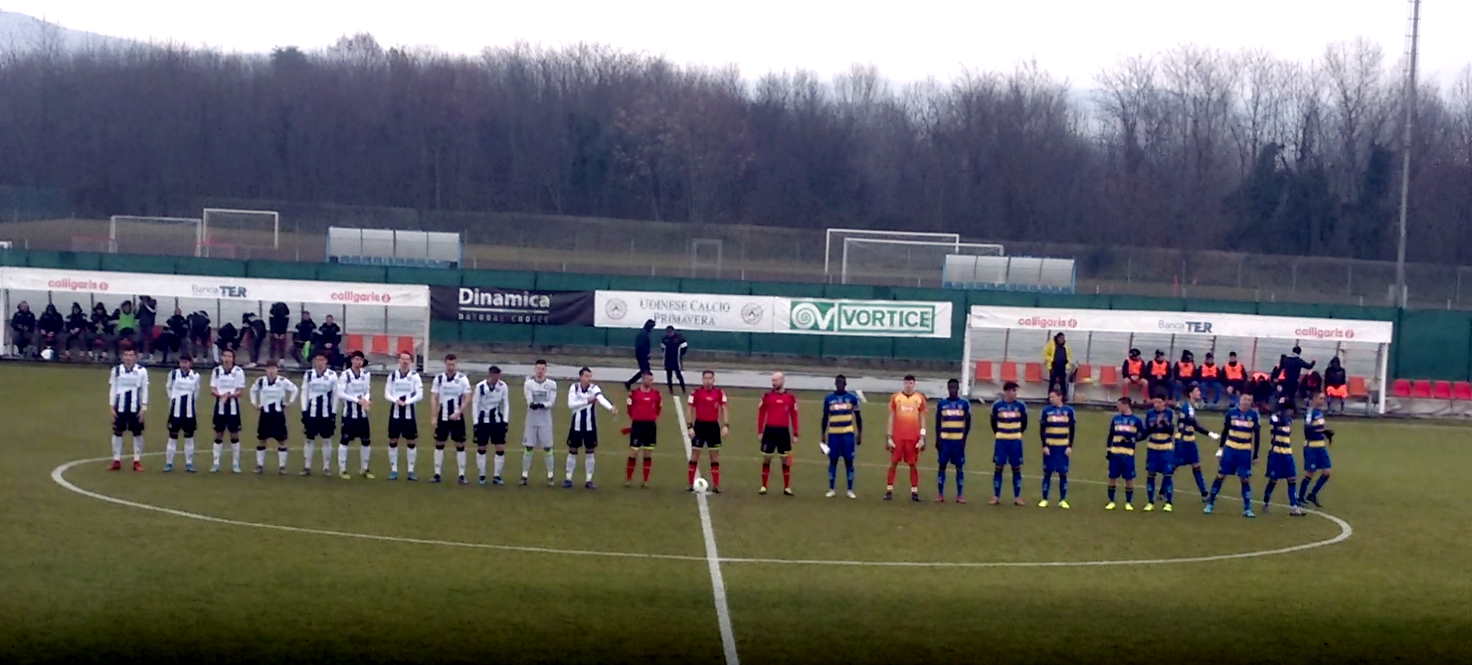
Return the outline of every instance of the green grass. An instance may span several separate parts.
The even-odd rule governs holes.
[[[722,653],[696,505],[684,491],[683,451],[673,413],[663,422],[652,490],[624,489],[617,423],[605,418],[598,491],[388,483],[380,422],[375,422],[377,481],[160,473],[161,458],[148,456],[146,474],[108,473],[100,462],[75,467],[65,477],[81,487],[113,497],[245,522],[457,542],[689,556],[691,560],[598,557],[378,541],[219,524],[108,503],[67,491],[49,478],[59,463],[108,455],[102,369],[10,365],[0,384],[6,427],[0,494],[0,662],[155,660],[622,662],[719,662]],[[1336,477],[1325,491],[1326,510],[1351,522],[1355,534],[1346,542],[1283,555],[1211,562],[1097,567],[908,568],[727,562],[722,565],[739,653],[745,662],[1194,662],[1466,661],[1471,654],[1467,543],[1472,542],[1463,472],[1472,460],[1472,439],[1464,428],[1415,422],[1337,421]],[[1012,562],[1175,558],[1272,549],[1332,538],[1339,528],[1322,518],[1288,519],[1285,509],[1251,522],[1237,517],[1238,502],[1224,499],[1218,516],[1202,516],[1189,473],[1178,474],[1178,513],[1102,512],[1101,411],[1084,414],[1069,511],[984,506],[990,487],[990,443],[978,437],[970,446],[969,506],[883,503],[882,404],[866,406],[870,437],[860,451],[859,501],[821,498],[826,478],[814,437],[818,395],[803,395],[805,430],[794,475],[798,498],[755,495],[760,465],[752,439],[755,392],[733,394],[734,432],[723,457],[723,494],[709,501],[722,557],[881,561]],[[158,371],[148,450],[162,450],[162,371]],[[1037,500],[1038,458],[1029,445],[1024,494]],[[926,498],[934,494],[933,455],[927,451],[921,486]],[[419,472],[428,478],[432,446],[421,446]],[[507,470],[519,470],[520,450],[511,451]],[[292,469],[300,466],[300,441],[293,442]]]

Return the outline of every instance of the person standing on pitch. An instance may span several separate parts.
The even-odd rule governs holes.
[[[1326,396],[1321,392],[1310,397],[1310,406],[1304,421],[1305,447],[1303,451],[1304,463],[1304,474],[1299,489],[1299,507],[1306,501],[1317,507],[1322,507],[1318,500],[1319,493],[1330,478],[1332,465],[1327,447],[1333,444],[1334,431],[1326,428]],[[1311,490],[1309,484],[1316,472],[1319,477]]]
[[[301,418],[304,432],[303,467],[300,475],[304,477],[310,476],[317,443],[319,439],[323,462],[322,472],[325,478],[331,476],[332,442],[336,432],[336,421],[337,391],[340,379],[336,372],[328,368],[328,359],[326,353],[318,352],[312,357],[312,367],[304,373],[301,388]],[[346,469],[340,466],[339,472],[346,473]],[[269,357],[268,362],[277,360]]]
[[[195,434],[197,427],[197,401],[200,376],[192,367],[192,359],[187,353],[179,356],[177,369],[171,370],[166,381],[166,392],[169,397],[168,438],[166,443],[164,472],[172,472],[179,437],[181,432],[185,438],[184,449],[186,473],[194,473],[193,457],[195,450]]]
[[[662,411],[663,396],[654,385],[654,378],[652,372],[644,372],[639,386],[630,392],[627,398],[628,413],[630,421],[629,440],[630,451],[626,467],[626,487],[631,486],[637,460],[642,459],[642,477],[641,488],[647,488],[652,470],[652,454],[657,444],[657,422]]]
[[[524,450],[520,486],[528,486],[534,448],[543,450],[547,487],[554,486],[554,459],[552,425],[552,411],[557,395],[556,382],[547,377],[547,364],[545,360],[539,359],[534,362],[532,376],[526,379],[523,386],[523,394],[528,408],[523,437]]]
[[[220,362],[212,371],[210,388],[216,401],[212,421],[214,435],[211,473],[219,473],[225,433],[229,433],[232,452],[232,472],[241,473],[240,460],[240,433],[242,425],[240,397],[246,388],[246,376],[244,370],[235,363],[235,352],[227,350],[220,353]]]
[[[363,368],[366,360],[362,351],[356,350],[349,355],[349,368],[340,373],[336,396],[341,401],[340,410],[342,415],[341,428],[341,437],[338,449],[339,478],[345,480],[352,478],[347,471],[348,466],[349,444],[356,439],[360,444],[360,477],[371,480],[376,477],[370,472],[371,430],[369,416],[371,408],[371,373]]]
[[[1124,511],[1134,511],[1133,504],[1134,479],[1136,475],[1135,454],[1137,441],[1143,436],[1145,425],[1137,416],[1133,415],[1131,403],[1128,397],[1121,397],[1116,404],[1118,412],[1111,421],[1106,442],[1106,458],[1108,465],[1108,501],[1104,510],[1116,510],[1117,482],[1121,477],[1125,480],[1126,498]]]
[[[944,503],[944,492],[947,465],[954,465],[956,474],[956,503],[965,504],[964,485],[965,449],[972,423],[970,401],[959,396],[959,381],[953,378],[947,381],[948,397],[939,402],[936,409],[936,438],[939,466],[937,478],[937,503]]]
[[[417,442],[418,434],[415,405],[423,399],[423,380],[414,367],[412,354],[402,351],[398,355],[398,366],[387,375],[385,386],[385,398],[390,406],[388,425],[388,454],[390,470],[388,480],[397,480],[399,467],[398,454],[398,443],[402,437],[406,442],[407,480],[416,482]]]
[[[1066,338],[1064,333],[1058,331],[1044,349],[1044,367],[1048,374],[1048,381],[1049,391],[1056,389],[1067,399],[1071,364],[1071,357],[1066,344]]]
[[[1271,443],[1266,469],[1267,483],[1263,494],[1262,511],[1266,516],[1270,511],[1270,500],[1277,484],[1281,479],[1287,482],[1287,492],[1290,505],[1290,516],[1305,516],[1300,506],[1297,483],[1297,472],[1294,454],[1292,447],[1292,426],[1295,413],[1291,398],[1285,398],[1275,413],[1269,416]]]
[[[568,406],[571,412],[568,439],[568,450],[563,487],[570,490],[573,486],[573,479],[576,468],[577,457],[580,452],[584,455],[585,473],[585,489],[597,489],[594,479],[596,464],[596,450],[599,444],[597,417],[595,406],[601,406],[616,416],[616,409],[605,397],[601,388],[592,382],[591,368],[583,367],[579,371],[579,381],[570,387],[568,395]]]
[[[1240,477],[1243,506],[1243,517],[1248,518],[1256,517],[1251,508],[1251,489],[1250,482],[1252,467],[1258,456],[1260,441],[1260,416],[1254,405],[1253,396],[1242,395],[1237,406],[1228,410],[1225,415],[1218,473],[1213,483],[1203,512],[1211,515],[1214,511],[1214,504],[1226,476],[1235,475]]]
[[[757,427],[763,459],[759,495],[767,495],[772,456],[782,455],[782,470],[785,496],[793,496],[791,481],[792,450],[799,438],[797,397],[785,389],[785,374],[779,371],[771,375],[771,390],[763,395],[758,408]]]
[[[846,390],[846,376],[838,375],[834,379],[835,391],[824,398],[820,434],[825,453],[828,457],[828,478],[829,488],[825,496],[830,498],[836,496],[836,477],[838,461],[844,460],[847,491],[847,496],[851,499],[857,498],[854,492],[854,455],[861,440],[862,426],[862,414],[858,397]]]
[[[638,369],[631,378],[624,383],[626,391],[631,390],[635,384],[642,380],[642,375],[646,373],[652,373],[650,362],[650,358],[652,347],[652,332],[657,323],[652,319],[648,319],[644,324],[641,330],[636,336],[634,347],[634,354]]]
[[[1043,475],[1041,483],[1041,499],[1037,506],[1047,508],[1052,476],[1055,472],[1059,479],[1059,508],[1069,509],[1068,497],[1068,477],[1072,447],[1075,439],[1077,419],[1073,407],[1066,405],[1062,393],[1056,390],[1050,390],[1049,403],[1040,414],[1040,431],[1042,447]]]
[[[121,469],[124,431],[130,433],[133,440],[133,471],[138,472],[144,471],[141,461],[144,445],[143,435],[149,398],[149,384],[147,371],[137,364],[137,354],[131,342],[124,341],[120,346],[121,363],[111,369],[109,376],[109,405],[113,423],[111,443],[113,457],[109,470],[116,471]]]
[[[678,378],[682,395],[687,392],[683,371],[684,357],[688,349],[688,342],[684,336],[677,332],[675,326],[671,325],[666,327],[666,333],[661,341],[667,383],[670,393],[674,393],[673,379]]]
[[[445,371],[434,378],[431,390],[431,404],[435,445],[434,456],[434,474],[431,482],[437,484],[442,482],[442,475],[445,441],[454,440],[458,475],[457,483],[462,486],[467,485],[466,472],[467,468],[465,451],[466,431],[464,417],[465,400],[471,389],[468,378],[457,370],[457,355],[448,353],[444,358]]]
[[[886,502],[892,499],[897,466],[903,462],[909,467],[911,498],[913,502],[919,502],[919,477],[917,465],[920,452],[924,449],[925,434],[924,418],[927,407],[926,397],[915,390],[916,378],[912,375],[905,375],[901,391],[893,395],[890,400],[886,447],[892,455],[887,473],[886,492],[883,498]]]
[[[1175,412],[1166,407],[1166,395],[1157,392],[1152,398],[1152,407],[1145,415],[1147,452],[1147,478],[1146,482],[1147,502],[1143,511],[1150,512],[1155,509],[1157,476],[1163,476],[1161,487],[1162,508],[1164,512],[1173,512],[1173,474],[1174,466],[1173,455],[1176,444],[1176,428],[1174,420]]]
[[[1186,398],[1178,405],[1177,424],[1177,435],[1174,447],[1173,462],[1176,469],[1182,466],[1190,466],[1203,503],[1209,498],[1201,468],[1199,451],[1196,439],[1198,433],[1207,435],[1215,439],[1220,438],[1218,434],[1211,432],[1200,425],[1197,419],[1196,405],[1200,403],[1202,391],[1199,384],[1187,389]],[[1169,478],[1173,486],[1173,469]]]
[[[1025,405],[1017,399],[1019,384],[1009,381],[1003,385],[1003,399],[994,403],[990,418],[991,429],[994,433],[994,456],[993,495],[989,501],[989,505],[998,505],[1001,500],[1003,467],[1011,465],[1014,505],[1023,506],[1022,492],[1023,436],[1027,427],[1027,413]]]
[[[289,437],[287,428],[286,413],[290,404],[296,397],[298,389],[289,379],[279,376],[278,363],[269,360],[265,365],[265,376],[259,377],[251,387],[249,395],[251,403],[259,409],[257,432],[256,463],[255,472],[258,476],[264,472],[268,440],[275,440],[278,460],[278,476],[287,474],[288,456],[287,442]]]
[[[727,394],[715,385],[715,372],[706,369],[702,374],[702,385],[688,397],[688,427],[691,444],[691,457],[689,463],[687,482],[692,492],[694,480],[699,471],[699,460],[702,448],[709,451],[710,485],[712,493],[720,494],[720,473],[719,452],[725,437],[729,435],[729,420]]]
[[[492,481],[497,487],[504,484],[502,477],[505,458],[505,449],[509,427],[509,386],[501,379],[502,371],[498,366],[493,365],[488,368],[487,378],[476,385],[472,399],[472,410],[475,415],[473,430],[477,451],[478,483],[485,486],[487,480],[487,470],[486,457],[488,444],[494,447],[494,465]]]

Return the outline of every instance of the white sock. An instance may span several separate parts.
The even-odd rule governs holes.
[[[498,452],[494,457],[494,477],[501,477],[504,469],[505,459],[504,453]]]
[[[216,467],[220,465],[223,449],[223,442],[216,442],[212,444],[212,464]]]
[[[391,473],[398,473],[399,464],[398,447],[391,445],[387,449],[389,464]]]
[[[323,462],[323,474],[331,474],[331,457],[332,443],[330,438],[321,438],[321,446]],[[345,470],[345,465],[339,464],[339,470]]]
[[[113,436],[111,439],[111,444],[113,452],[113,457],[114,461],[121,461],[123,446],[123,441],[121,436]]]
[[[144,448],[144,440],[142,436],[133,436],[133,459],[135,462],[140,461]]]
[[[570,451],[567,455],[565,466],[565,480],[571,482],[575,473],[577,460],[577,453],[574,451]]]
[[[481,478],[486,475],[487,463],[487,454],[483,451],[477,451],[476,458],[478,474]]]
[[[288,463],[288,448],[284,445],[278,445],[277,451],[278,461],[278,468],[286,468]]]
[[[457,467],[460,477],[465,477],[467,474],[467,459],[465,450],[462,448],[456,450],[456,457]]]
[[[174,462],[176,451],[177,440],[174,438],[170,438],[166,440],[165,455],[165,461],[166,465],[172,465]]]
[[[264,467],[266,452],[264,448],[258,448],[256,451],[256,463],[257,467]]]
[[[349,446],[344,443],[340,443],[338,447],[338,467],[340,473],[347,473],[349,453]]]
[[[365,443],[360,446],[360,473],[367,473],[370,465],[370,455],[371,449],[370,445]]]
[[[528,478],[532,463],[532,457],[535,451],[530,447],[526,447],[522,461],[522,478]]]
[[[584,457],[585,465],[585,472],[586,482],[592,482],[594,477],[596,457],[593,452],[586,452]]]
[[[304,464],[303,468],[309,470],[312,468],[312,463],[314,458],[315,444],[314,440],[310,439],[306,439],[303,445]],[[326,450],[324,450],[324,457],[328,454]]]
[[[185,464],[189,466],[193,466],[193,459],[196,449],[196,440],[192,437],[188,437],[185,441],[183,449],[184,453]]]
[[[241,444],[237,441],[231,441],[232,455],[232,465],[239,468],[241,455]]]
[[[544,451],[544,457],[547,476],[549,480],[554,477],[555,459],[553,448],[546,448]]]
[[[444,451],[442,447],[435,447],[433,455],[434,474],[438,476],[442,474]]]
[[[417,446],[412,446],[407,448],[406,454],[406,458],[408,470],[411,474],[415,471],[417,463]]]

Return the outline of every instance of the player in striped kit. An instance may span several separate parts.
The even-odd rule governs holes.
[[[290,404],[297,396],[298,388],[288,379],[279,375],[278,362],[274,358],[265,364],[265,376],[258,378],[251,387],[249,395],[252,405],[259,409],[255,474],[263,474],[266,456],[266,441],[272,440],[276,441],[278,461],[278,474],[283,475],[287,474],[288,454],[288,437],[286,414]]]
[[[414,405],[423,400],[423,381],[412,365],[412,355],[402,351],[398,356],[398,366],[387,375],[385,387],[385,399],[389,404],[388,437],[389,481],[397,480],[399,475],[398,443],[401,438],[406,441],[407,480],[416,481],[417,442],[418,434]]]
[[[1200,403],[1202,392],[1199,384],[1194,384],[1188,389],[1186,399],[1178,406],[1177,423],[1178,427],[1173,459],[1176,468],[1183,466],[1190,466],[1203,503],[1208,499],[1208,493],[1201,468],[1199,452],[1196,439],[1196,434],[1205,434],[1214,439],[1220,439],[1219,435],[1201,426],[1197,419],[1196,404]]]
[[[431,483],[441,483],[445,442],[452,439],[455,443],[459,486],[467,485],[465,444],[466,436],[464,413],[465,401],[471,389],[468,378],[457,370],[457,355],[449,354],[444,357],[445,371],[434,378],[431,389],[431,405],[435,446],[434,455],[434,473]]]
[[[554,458],[552,426],[552,410],[557,398],[556,382],[547,377],[547,362],[539,358],[533,365],[533,376],[525,378],[523,393],[527,405],[526,422],[524,427],[522,469],[520,487],[528,485],[534,449],[540,447],[544,454],[547,483],[549,487],[554,486]]]
[[[133,440],[133,468],[135,472],[144,470],[141,461],[144,445],[143,435],[148,404],[149,385],[147,371],[137,364],[137,355],[130,343],[124,342],[121,354],[121,363],[109,372],[109,406],[113,421],[111,444],[113,459],[108,470],[117,471],[122,468],[123,432],[131,433]]]
[[[1269,417],[1271,444],[1266,470],[1268,481],[1264,490],[1262,505],[1262,513],[1269,514],[1272,495],[1279,480],[1286,480],[1288,497],[1290,506],[1290,516],[1303,516],[1307,514],[1301,509],[1298,495],[1296,463],[1292,446],[1292,427],[1295,410],[1291,399],[1285,399],[1279,403],[1278,411]]]
[[[219,352],[220,363],[212,370],[210,389],[216,400],[212,418],[212,425],[214,433],[211,474],[220,471],[224,434],[229,433],[232,451],[232,471],[237,474],[241,472],[240,462],[241,396],[246,389],[246,377],[243,369],[235,364],[235,355],[232,350],[224,349]]]
[[[1066,510],[1071,508],[1068,502],[1068,476],[1070,468],[1071,452],[1076,437],[1077,419],[1073,407],[1065,404],[1061,389],[1049,389],[1049,406],[1044,407],[1040,415],[1040,427],[1043,470],[1042,475],[1040,508],[1048,508],[1052,477],[1056,472],[1059,482],[1059,496],[1058,507]]]
[[[972,423],[972,417],[969,400],[959,396],[959,380],[951,378],[947,383],[948,396],[936,405],[936,436],[939,467],[937,479],[938,491],[935,502],[944,503],[944,492],[947,465],[955,465],[956,488],[955,502],[965,505],[964,486],[965,449]]]
[[[301,416],[304,434],[304,455],[302,476],[310,476],[316,440],[320,439],[323,462],[323,476],[331,476],[332,440],[336,433],[336,416],[335,411],[339,378],[336,372],[328,368],[328,355],[324,352],[317,352],[312,359],[312,368],[304,372],[301,389]]]
[[[505,448],[509,426],[509,387],[501,378],[501,368],[493,365],[488,368],[487,378],[476,385],[472,395],[472,410],[474,417],[473,433],[477,450],[478,483],[485,486],[487,479],[486,453],[488,444],[494,447],[495,456],[493,482],[497,486],[504,484],[502,477],[505,458]]]
[[[197,427],[197,405],[198,393],[201,377],[192,367],[192,357],[186,353],[178,357],[178,365],[175,370],[171,370],[166,381],[166,391],[169,397],[169,416],[167,425],[169,437],[166,444],[164,473],[173,471],[179,435],[182,433],[185,438],[184,447],[185,469],[187,473],[194,473],[193,457],[195,450],[195,434]]]
[[[1317,507],[1322,507],[1318,500],[1318,495],[1331,476],[1332,466],[1328,448],[1333,443],[1334,431],[1326,427],[1325,395],[1321,392],[1317,392],[1310,397],[1310,406],[1304,422],[1305,445],[1303,450],[1304,464],[1304,474],[1299,489],[1299,502],[1300,508],[1307,501]],[[1318,478],[1310,490],[1310,482],[1318,473]]]
[[[828,490],[824,497],[831,498],[836,496],[837,472],[838,461],[842,460],[845,466],[846,496],[851,499],[857,499],[854,489],[855,458],[856,448],[860,444],[863,426],[860,402],[856,394],[847,391],[846,376],[839,374],[834,379],[835,390],[824,398],[822,405],[822,415],[819,426],[820,446],[828,456]]]
[[[1117,402],[1117,413],[1111,420],[1106,441],[1106,458],[1108,465],[1108,485],[1107,489],[1108,501],[1104,510],[1116,510],[1117,484],[1118,479],[1123,478],[1125,482],[1126,498],[1124,505],[1124,511],[1134,511],[1133,504],[1134,479],[1136,475],[1135,456],[1136,444],[1144,436],[1145,425],[1141,419],[1133,414],[1130,398],[1122,396]]]
[[[338,449],[339,478],[346,481],[352,477],[348,472],[349,444],[356,439],[360,444],[360,476],[370,480],[376,477],[370,472],[371,430],[369,416],[371,408],[371,373],[364,369],[365,357],[361,351],[353,351],[349,358],[349,368],[338,374],[338,385],[334,393],[339,403],[338,409],[341,413],[341,437]]]
[[[1211,515],[1214,511],[1214,503],[1226,476],[1235,475],[1240,478],[1243,504],[1243,517],[1248,518],[1256,517],[1251,508],[1251,491],[1250,480],[1253,464],[1258,456],[1260,441],[1260,420],[1251,395],[1244,394],[1240,397],[1238,406],[1228,410],[1225,415],[1218,474],[1213,483],[1203,512]]]
[[[1022,440],[1027,427],[1027,413],[1025,405],[1017,399],[1018,385],[1010,381],[1003,385],[1004,398],[993,404],[990,422],[994,435],[994,456],[993,495],[989,501],[990,506],[999,504],[1002,490],[1002,476],[1004,466],[1011,465],[1014,504],[1020,506],[1025,504],[1022,498],[1022,476],[1021,471],[1023,460]]]
[[[1174,419],[1175,411],[1166,407],[1164,393],[1158,393],[1152,396],[1152,408],[1146,412],[1147,477],[1146,482],[1147,502],[1144,508],[1145,513],[1155,510],[1157,476],[1162,476],[1160,496],[1163,502],[1162,512],[1173,512],[1173,480],[1176,427]]]
[[[569,388],[567,402],[571,417],[567,442],[569,449],[567,455],[563,488],[572,488],[578,452],[583,451],[585,471],[585,489],[596,489],[594,478],[596,463],[595,453],[598,445],[598,428],[595,406],[601,406],[616,415],[616,409],[605,397],[600,387],[591,382],[592,373],[589,367],[581,367],[578,382]]]

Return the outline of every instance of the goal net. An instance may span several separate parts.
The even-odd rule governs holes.
[[[277,211],[209,208],[202,211],[201,254],[205,256],[217,256],[228,253],[234,258],[249,258],[241,255],[242,251],[263,250],[276,251],[280,244],[280,215]]]
[[[1315,370],[1322,372],[1336,356],[1348,373],[1351,400],[1379,413],[1385,413],[1387,372],[1393,323],[1385,321],[1305,318],[1199,312],[1027,308],[972,306],[968,315],[961,371],[965,392],[978,399],[995,399],[1005,381],[1016,381],[1024,398],[1046,400],[1049,368],[1042,366],[1044,349],[1056,333],[1064,332],[1071,363],[1078,371],[1072,377],[1072,402],[1108,403],[1123,395],[1121,369],[1130,349],[1139,349],[1147,364],[1160,349],[1172,365],[1189,349],[1199,367],[1208,352],[1214,353],[1216,365],[1224,365],[1233,351],[1247,372],[1269,373],[1296,346],[1301,347],[1303,360],[1316,362]]]
[[[839,280],[845,239],[858,238],[926,241],[954,244],[961,241],[960,234],[945,232],[914,232],[836,228],[828,228],[825,232],[825,246],[824,269],[825,280],[831,283]]]
[[[842,241],[839,268],[839,283],[848,283],[914,286],[941,286],[943,271],[950,257],[1002,257],[1005,249],[999,244],[889,238],[844,237]]]
[[[201,218],[112,215],[109,221],[108,246],[106,251],[117,253],[183,256],[199,256],[203,237]]]

